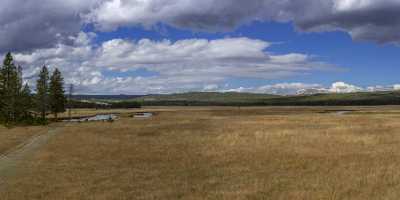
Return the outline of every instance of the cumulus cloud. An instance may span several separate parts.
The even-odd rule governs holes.
[[[369,86],[365,88],[343,82],[336,82],[332,83],[330,87],[325,87],[320,84],[293,83],[282,83],[257,87],[245,88],[242,87],[237,89],[231,89],[227,91],[248,92],[263,93],[285,95],[296,95],[294,94],[303,95],[317,94],[332,93],[343,93],[366,92],[372,92],[389,91],[400,90],[400,85],[398,84],[386,86]]]
[[[350,93],[363,91],[364,90],[360,87],[353,85],[342,82],[337,82],[332,84],[331,88],[329,88],[329,92],[334,93]]]
[[[277,83],[279,84],[267,85],[255,88],[255,92],[258,93],[266,93],[270,94],[287,95],[292,95],[300,93],[298,92],[300,91],[318,88],[320,88],[323,86],[319,84],[294,83]]]
[[[331,85],[331,87],[327,88],[320,84],[295,83],[281,83],[256,87],[250,87],[246,88],[244,87],[240,87],[235,89],[231,89],[221,90],[219,91],[238,92],[263,93],[267,94],[288,95],[308,95],[312,94],[335,93],[349,93],[367,91],[362,88],[354,85],[353,85],[342,82],[336,82]]]
[[[53,47],[36,50],[30,53],[21,53],[15,54],[16,61],[24,67],[24,75],[33,85],[40,66],[47,65],[52,69],[59,67],[66,77],[66,82],[76,84],[79,93],[135,94],[166,93],[197,91],[245,92],[287,95],[325,93],[344,93],[370,91],[386,91],[400,89],[399,85],[387,86],[373,86],[364,88],[343,82],[333,83],[331,87],[325,87],[319,84],[295,83],[282,83],[252,87],[230,88],[226,81],[232,78],[252,78],[267,80],[281,78],[301,74],[305,74],[320,70],[334,70],[335,66],[320,62],[307,55],[292,53],[279,55],[269,52],[270,42],[242,37],[211,40],[199,39],[191,39],[172,42],[168,40],[154,41],[146,39],[138,40],[114,39],[104,42],[99,45],[92,43],[97,34],[80,32],[77,36],[71,38],[71,44],[60,43]],[[107,71],[125,72],[138,70],[143,69],[154,73],[149,76],[110,76]]]
[[[396,90],[397,85],[396,87],[396,85],[388,86],[377,85],[375,86],[368,86],[366,89],[366,91],[371,92],[388,91]]]
[[[400,41],[400,0],[394,0],[284,0],[280,1],[272,0],[252,0],[248,1],[226,0],[90,0],[39,0],[35,1],[17,0],[3,0],[0,6],[0,52],[9,51],[27,51],[39,48],[48,48],[61,42],[68,43],[81,31],[83,26],[87,24],[94,24],[101,31],[112,31],[119,27],[134,26],[141,25],[149,28],[162,23],[181,28],[200,31],[230,31],[243,24],[260,21],[293,22],[299,31],[323,31],[340,30],[348,32],[354,39],[374,41],[383,43]]]
[[[240,25],[254,21],[266,21],[293,22],[300,31],[319,31],[342,30],[347,32],[354,38],[360,40],[368,40],[380,42],[398,42],[400,38],[400,16],[398,12],[400,8],[400,0],[324,0],[286,0],[282,1],[268,0],[237,1],[231,0],[205,0],[201,1],[193,0],[109,0],[100,4],[86,16],[88,21],[95,24],[101,30],[108,31],[123,26],[143,25],[149,27],[156,25],[161,22],[177,27],[205,31],[224,31],[231,30]]]
[[[120,70],[125,71],[139,68],[143,68],[160,73],[162,75],[186,76],[191,77],[203,77],[208,79],[213,78],[220,80],[226,77],[271,79],[306,73],[314,70],[334,68],[328,64],[315,61],[308,55],[295,53],[280,55],[272,54],[264,51],[271,45],[268,42],[241,37],[242,38],[229,38],[212,40],[200,39],[193,39],[181,40],[174,43],[168,40],[158,41],[153,41],[146,39],[135,41],[116,39],[105,42],[98,49],[96,57],[94,61],[94,65],[99,66],[103,65],[115,70]]]
[[[39,0],[35,1],[17,0],[3,0],[0,6],[0,55],[7,51],[16,51],[17,60],[26,68],[25,73],[28,79],[37,75],[38,66],[44,65],[57,66],[63,70],[69,82],[79,85],[82,91],[122,93],[152,93],[178,91],[228,89],[220,86],[229,78],[274,79],[309,73],[318,70],[330,70],[336,67],[316,60],[309,55],[294,53],[279,55],[267,51],[271,44],[265,41],[246,38],[229,38],[213,40],[195,39],[180,40],[176,42],[164,41],[115,39],[96,44],[92,42],[95,33],[82,33],[83,25],[94,24],[98,31],[111,31],[121,27],[140,25],[149,28],[162,23],[181,28],[200,31],[230,31],[243,24],[259,21],[293,22],[299,31],[326,31],[339,30],[348,32],[354,39],[383,42],[400,42],[400,0],[282,0],[253,0],[245,1],[223,0],[82,0]],[[297,90],[338,92],[359,91],[360,87],[344,83],[336,83],[330,88],[319,87],[312,84],[290,83],[251,88],[243,87],[239,90],[289,94]],[[110,77],[103,71],[108,70],[124,72],[145,69],[156,74],[148,77]],[[363,90],[386,90],[386,86],[374,86]],[[392,89],[399,86],[388,86]]]
[[[383,85],[380,85],[364,87],[354,85],[343,82],[336,82],[331,85],[331,87],[327,88],[321,86],[317,87],[303,89],[298,91],[298,94],[307,94],[328,93],[345,93],[364,92],[376,92],[393,91],[400,90],[400,84],[381,86]]]
[[[82,15],[90,11],[91,6],[92,7],[101,1],[95,0],[36,0],[32,1],[22,0],[2,0],[0,6],[0,53],[6,51],[27,51],[39,48],[43,48],[50,47],[60,42],[68,43],[71,42],[71,36],[75,36],[80,32],[82,23]]]
[[[303,89],[298,91],[298,94],[308,94],[327,93],[349,93],[375,91],[381,91],[377,89],[379,88],[379,86],[373,87],[369,87],[365,88],[347,83],[341,81],[339,82],[333,82],[329,88],[324,87],[320,85],[316,87],[312,87]]]
[[[215,85],[224,83],[227,79],[234,78],[276,79],[296,75],[309,73],[320,70],[333,70],[337,67],[319,61],[308,55],[293,53],[279,55],[268,52],[269,43],[265,41],[246,38],[245,37],[210,40],[200,39],[191,39],[172,42],[168,40],[158,41],[143,39],[137,41],[133,40],[115,39],[103,42],[99,45],[93,44],[94,33],[81,33],[74,37],[69,45],[61,43],[53,47],[36,50],[30,53],[19,53],[15,55],[17,62],[25,67],[25,76],[34,77],[38,72],[38,66],[48,65],[52,68],[57,67],[63,71],[68,82],[81,86],[82,90],[94,92],[137,93],[139,89],[144,93],[185,91],[192,90],[200,90],[206,85],[208,90],[212,89]],[[147,77],[110,77],[105,71],[116,71],[121,73],[143,69],[155,74]]]

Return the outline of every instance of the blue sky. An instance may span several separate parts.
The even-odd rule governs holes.
[[[139,40],[145,38],[159,41],[166,39],[173,41],[196,38],[211,40],[232,37],[245,37],[263,40],[274,43],[268,50],[274,53],[283,54],[294,52],[311,55],[313,55],[319,60],[338,66],[343,69],[329,71],[317,72],[291,77],[273,80],[257,79],[229,79],[225,83],[233,87],[249,87],[286,82],[317,83],[327,86],[334,82],[340,81],[365,87],[373,85],[392,85],[400,82],[398,74],[400,74],[400,46],[395,44],[380,44],[369,41],[354,41],[348,33],[339,31],[312,33],[305,33],[297,32],[292,23],[262,22],[255,22],[250,24],[244,25],[232,31],[226,32],[211,33],[198,31],[184,30],[161,24],[161,28],[147,29],[140,27],[120,28],[116,31],[104,33],[100,32],[95,42],[99,43],[115,38],[124,38],[132,40]],[[123,73],[111,71],[104,72],[108,75],[113,76],[152,76],[156,74],[143,69]],[[87,31],[96,31],[92,28],[88,28]]]
[[[192,91],[227,91],[293,94],[306,90],[316,90],[326,92],[343,92],[389,90],[400,88],[398,75],[400,62],[399,54],[400,42],[400,0],[384,0],[380,1],[368,0],[290,0],[286,1],[264,0],[237,1],[233,0],[175,0],[93,0],[83,1],[41,0],[40,4],[18,0],[6,0],[5,4],[0,5],[0,55],[12,50],[17,63],[23,65],[25,77],[35,77],[39,66],[48,65],[50,69],[59,68],[64,74],[66,82],[74,84],[80,93],[113,94],[129,94],[170,93]],[[34,85],[34,80],[29,78],[28,82]]]

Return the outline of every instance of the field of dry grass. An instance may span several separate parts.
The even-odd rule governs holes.
[[[0,155],[4,154],[11,150],[28,139],[34,136],[41,134],[47,130],[47,128],[43,127],[21,127],[10,129],[3,127],[0,124]]]
[[[249,108],[146,108],[145,110],[155,110],[156,115],[149,119],[136,119],[125,116],[113,123],[105,122],[59,124],[58,134],[53,138],[29,159],[20,164],[17,175],[8,179],[4,188],[0,188],[1,199],[152,199],[326,199],[400,199],[400,107],[345,108],[358,111],[343,115],[326,112],[324,107],[307,108],[303,107]],[[28,131],[39,132],[46,127],[35,128],[0,129],[0,150],[10,146],[11,138],[24,137]],[[343,108],[328,108],[332,110],[339,110]],[[81,111],[82,115],[92,111]]]

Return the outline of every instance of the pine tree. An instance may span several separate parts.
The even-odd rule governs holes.
[[[40,112],[42,120],[44,120],[46,119],[46,115],[49,109],[49,74],[48,70],[46,66],[43,66],[39,74],[39,78],[37,81],[37,86],[36,101],[36,105],[38,112]]]
[[[16,82],[17,84],[13,87],[13,91],[15,91],[15,93],[14,95],[16,96],[14,104],[15,110],[15,121],[22,120],[25,116],[25,104],[22,92],[23,92],[23,82],[22,67],[18,65],[17,70]]]
[[[1,86],[3,87],[1,88],[2,94],[2,110],[1,115],[2,113],[3,119],[7,122],[9,122],[11,117],[11,95],[10,80],[12,75],[12,71],[13,59],[11,53],[8,53],[5,58],[3,64],[2,71],[1,69],[2,82]]]
[[[26,119],[31,117],[30,110],[32,107],[32,97],[31,92],[27,84],[23,88],[23,80],[22,67],[20,66],[16,67],[13,60],[11,53],[8,53],[5,57],[3,64],[0,68],[0,121],[4,122],[7,124],[13,124],[24,121]]]
[[[1,84],[0,82],[1,107],[1,113],[0,113],[2,117],[7,123],[11,122],[15,122],[19,119],[18,112],[18,103],[17,103],[19,95],[21,91],[22,85],[22,70],[17,68],[14,64],[13,58],[11,53],[7,53],[3,63],[3,67],[1,68],[0,77]]]
[[[0,121],[6,120],[5,119],[5,113],[4,109],[5,105],[4,99],[5,100],[4,82],[5,82],[4,80],[5,76],[4,78],[3,73],[4,69],[3,71],[4,66],[0,66]],[[4,63],[6,63],[5,59],[4,58]]]
[[[64,86],[64,81],[60,71],[56,68],[53,73],[50,79],[50,88],[49,92],[50,100],[50,108],[56,119],[57,119],[58,115],[58,113],[65,112],[65,108],[66,100]]]
[[[23,118],[25,119],[30,117],[30,110],[32,109],[33,105],[32,95],[31,92],[30,88],[28,84],[25,84],[25,85],[21,92],[20,98],[22,114]]]

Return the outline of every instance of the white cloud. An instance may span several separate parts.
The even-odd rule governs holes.
[[[241,87],[236,89],[232,89],[222,90],[223,91],[247,92],[256,93],[276,94],[281,95],[294,95],[298,94],[301,95],[305,95],[323,93],[348,93],[365,91],[363,88],[342,82],[337,82],[332,84],[330,88],[326,88],[322,85],[318,84],[296,83],[281,83],[256,87],[252,87],[248,88]]]
[[[218,84],[208,84],[210,85],[205,85],[203,89],[203,91],[214,91],[218,90],[219,87]]]
[[[353,85],[342,82],[337,82],[332,84],[331,88],[329,88],[329,92],[334,93],[350,93],[363,91],[364,90],[360,87]]]
[[[234,29],[242,24],[254,21],[263,21],[294,22],[298,29],[304,31],[323,31],[340,30],[348,32],[356,39],[383,42],[398,42],[400,38],[400,16],[398,12],[400,8],[400,0],[394,0],[300,0],[286,0],[282,1],[270,0],[256,0],[246,1],[224,0],[111,0],[102,2],[86,16],[88,21],[95,24],[100,30],[107,31],[114,30],[119,27],[142,25],[146,27],[155,26],[161,22],[177,27],[194,30],[211,31],[225,31]]]
[[[353,85],[343,82],[335,82],[329,87],[324,87],[323,85],[319,84],[295,83],[281,83],[275,84],[256,87],[241,87],[233,89],[229,89],[219,90],[217,91],[228,92],[239,92],[262,93],[268,94],[289,95],[309,95],[313,94],[336,93],[343,93],[366,92],[391,91],[396,90],[400,90],[400,86],[399,84],[388,86],[370,86],[365,88]]]
[[[227,0],[96,0],[2,0],[0,7],[0,52],[13,51],[21,52],[34,50],[40,48],[48,48],[61,43],[70,44],[70,36],[75,37],[85,25],[94,25],[101,31],[112,31],[120,27],[135,26],[141,25],[148,28],[156,26],[161,23],[190,30],[205,31],[230,31],[243,24],[260,21],[293,22],[297,29],[303,31],[326,31],[339,30],[348,32],[354,39],[381,42],[400,42],[400,36],[400,0],[284,0],[280,1],[274,0],[253,0],[249,1]]]
[[[293,53],[278,55],[268,52],[269,43],[265,41],[246,38],[229,38],[213,40],[197,39],[182,40],[173,42],[167,40],[159,41],[153,41],[146,39],[137,41],[118,39],[110,40],[96,46],[92,41],[97,36],[93,33],[81,33],[69,39],[73,42],[69,45],[60,43],[52,48],[39,49],[30,53],[21,53],[15,54],[16,61],[24,67],[24,73],[27,78],[35,78],[41,65],[48,65],[51,69],[59,67],[66,77],[66,82],[76,84],[79,93],[136,94],[181,92],[190,91],[228,91],[262,93],[290,95],[297,94],[329,93],[344,93],[364,91],[373,91],[396,90],[400,89],[400,85],[386,86],[373,86],[365,88],[342,82],[333,83],[331,87],[326,88],[319,84],[295,83],[283,83],[252,87],[231,88],[226,83],[229,78],[277,79],[300,74],[305,74],[318,70],[333,70],[331,65],[314,60],[312,56]],[[145,69],[153,73],[149,76],[111,76],[105,71],[110,70],[118,71],[122,74],[136,69]],[[34,79],[30,79],[30,83],[34,84]]]
[[[71,39],[73,44],[69,45],[61,43],[52,48],[39,49],[30,53],[19,53],[15,55],[17,61],[25,67],[25,76],[32,77],[38,73],[39,66],[48,65],[52,68],[57,67],[65,74],[67,82],[73,83],[81,88],[82,92],[111,93],[160,93],[194,90],[200,90],[205,86],[213,86],[224,83],[228,78],[243,78],[272,79],[281,78],[301,74],[305,74],[318,70],[332,70],[332,65],[313,60],[311,56],[295,53],[278,55],[267,52],[270,43],[260,40],[256,40],[243,37],[239,38],[229,38],[212,40],[198,39],[191,39],[172,42],[168,40],[156,41],[145,39],[137,41],[118,39],[113,39],[96,46],[92,43],[95,33],[81,33]],[[122,73],[139,69],[145,69],[155,74],[149,77],[112,77],[103,71],[110,70],[118,71]]]
[[[369,86],[364,88],[359,86],[354,85],[343,82],[336,82],[331,85],[331,87],[327,88],[320,86],[307,88],[302,90],[299,90],[298,94],[306,94],[327,93],[344,93],[365,92],[380,92],[387,91],[400,90],[400,85],[396,84],[395,85],[381,86],[380,85],[374,86]]]
[[[400,84],[395,84],[393,87],[394,90],[400,90]]]
[[[366,88],[366,91],[371,92],[387,91],[390,91],[395,90],[395,85],[391,86],[384,86],[378,85],[376,86],[370,86]]]
[[[296,83],[278,83],[278,84],[262,86],[255,89],[257,90],[254,90],[258,93],[278,94],[283,95],[290,95],[297,94],[299,91],[309,89],[318,88],[322,87],[321,85],[317,84]]]
[[[276,84],[266,85],[255,87],[246,87],[230,88],[220,89],[220,87],[216,88],[215,91],[224,92],[236,92],[257,93],[270,94],[283,95],[287,95],[306,94],[310,94],[305,92],[306,91],[314,90],[319,89],[325,91],[320,93],[324,93],[328,90],[322,88],[324,87],[323,86],[319,84],[296,83],[278,83]]]

